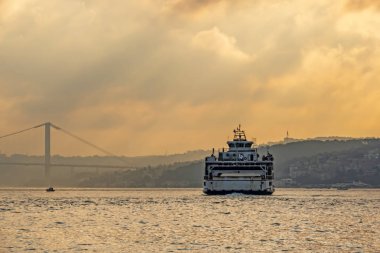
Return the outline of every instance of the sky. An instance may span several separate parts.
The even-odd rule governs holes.
[[[250,139],[255,137],[258,143],[281,140],[288,130],[292,138],[324,136],[380,137],[380,1],[376,0],[265,0],[143,0],[135,1],[113,0],[109,1],[93,0],[0,0],[0,135],[50,121],[114,153],[129,156],[155,154],[181,153],[189,150],[218,148],[224,146],[227,139],[232,137],[232,130],[240,123]],[[0,153],[43,154],[43,129],[35,129],[29,133],[0,140]],[[52,140],[53,153],[65,155],[90,155],[99,153],[54,130]]]

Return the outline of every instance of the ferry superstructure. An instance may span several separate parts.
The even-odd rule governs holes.
[[[243,131],[240,126],[232,132],[234,132],[234,137],[232,141],[227,141],[228,149],[222,149],[215,157],[214,149],[212,155],[205,158],[205,165],[203,191],[206,194],[224,194],[233,193],[256,194],[264,194],[271,195],[274,191],[273,178],[274,180],[273,162],[274,158],[269,152],[261,157],[258,153],[253,141],[248,141],[246,138],[245,131]]]

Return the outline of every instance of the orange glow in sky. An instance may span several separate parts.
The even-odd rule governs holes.
[[[51,121],[115,153],[126,155],[138,155],[176,153],[197,149],[209,149],[222,146],[240,122],[249,136],[257,138],[259,143],[278,140],[284,137],[288,129],[294,138],[305,138],[317,136],[350,136],[355,137],[380,136],[380,1],[337,0],[288,1],[282,0],[255,1],[245,0],[232,1],[222,0],[161,0],[125,1],[75,0],[71,1],[51,0],[1,0],[0,8],[0,135],[47,121]],[[42,131],[0,142],[0,152],[42,154]],[[57,134],[53,138],[53,152],[64,155],[97,153]]]

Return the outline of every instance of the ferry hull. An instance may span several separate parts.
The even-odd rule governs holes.
[[[203,192],[207,195],[223,195],[237,193],[245,194],[250,195],[272,195],[274,191],[263,191],[245,190],[228,190],[216,191],[204,190]]]
[[[242,178],[239,180],[224,180],[220,179],[216,180],[205,180],[203,190],[204,193],[210,195],[221,195],[233,193],[253,194],[258,195],[271,195],[274,191],[274,187],[271,180],[249,180]]]

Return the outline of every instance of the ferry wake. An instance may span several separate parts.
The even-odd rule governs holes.
[[[223,148],[221,152],[219,150],[217,158],[214,154],[214,149],[212,155],[205,158],[205,165],[203,191],[206,194],[226,194],[233,193],[256,194],[264,194],[269,195],[274,192],[273,177],[274,179],[273,162],[273,155],[268,152],[260,158],[260,157],[253,141],[247,141],[245,133],[239,125],[237,129],[234,130],[234,137],[232,141],[227,141],[228,147],[227,151]]]

